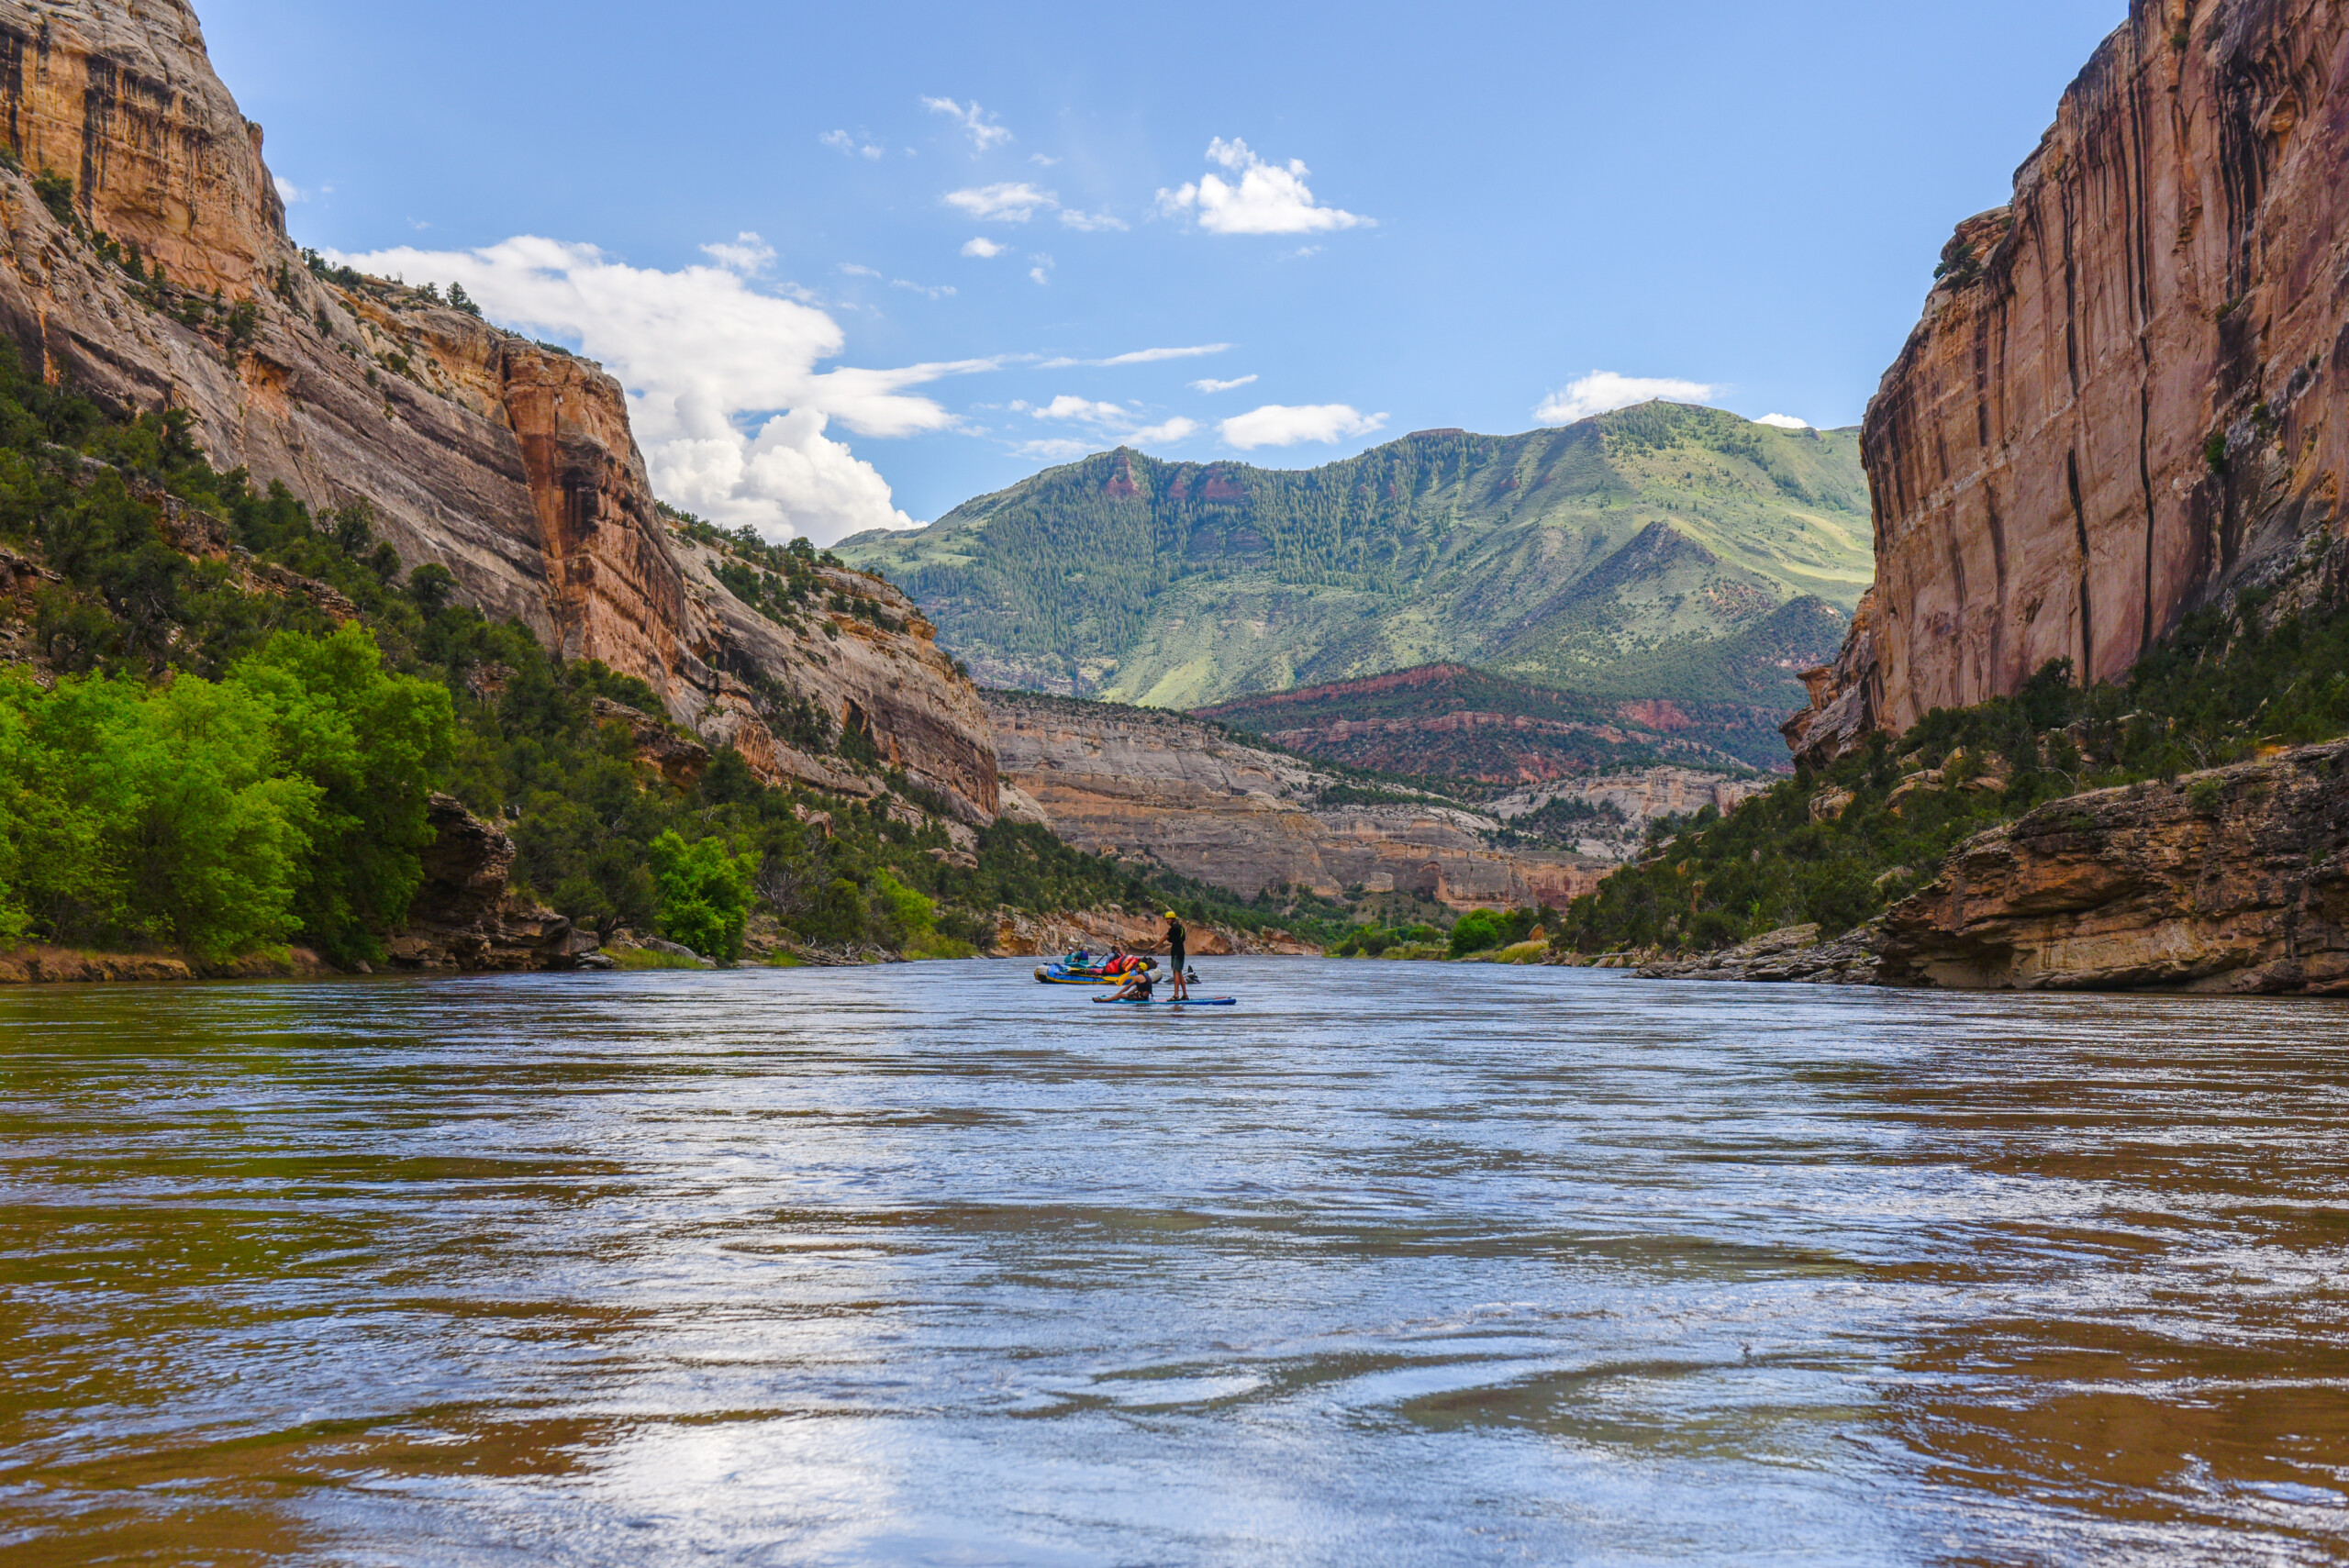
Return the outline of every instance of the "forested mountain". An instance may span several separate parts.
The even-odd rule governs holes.
[[[939,623],[942,640],[989,684],[1182,707],[1438,662],[1462,662],[1555,687],[1624,697],[1743,696],[1775,707],[1800,705],[1792,670],[1828,655],[1873,571],[1869,505],[1854,432],[1776,429],[1709,408],[1654,403],[1562,428],[1504,438],[1429,430],[1318,470],[1277,472],[1234,462],[1169,464],[1125,449],[1048,472],[964,506],[918,533],[859,535],[838,548],[852,563],[885,570]]]

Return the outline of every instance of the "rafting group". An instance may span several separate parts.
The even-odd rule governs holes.
[[[1163,917],[1167,923],[1164,940],[1170,960],[1166,981],[1160,980],[1156,957],[1129,951],[1122,943],[1115,944],[1107,955],[1097,955],[1083,947],[1036,969],[1035,977],[1041,984],[1116,987],[1112,994],[1094,997],[1098,1005],[1190,1006],[1236,1006],[1234,998],[1203,998],[1191,996],[1189,988],[1198,983],[1197,972],[1188,964],[1187,929],[1171,909]],[[1162,999],[1155,995],[1162,983],[1169,987],[1169,995]]]

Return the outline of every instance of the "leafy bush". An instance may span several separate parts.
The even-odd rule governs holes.
[[[751,899],[751,885],[756,864],[750,857],[733,855],[724,841],[711,837],[689,844],[673,830],[662,833],[649,847],[651,865],[658,885],[658,929],[664,937],[723,962],[739,959]]]

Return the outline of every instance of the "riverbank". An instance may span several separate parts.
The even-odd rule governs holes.
[[[40,944],[29,944],[0,951],[0,986],[96,984],[141,984],[247,979],[316,979],[339,973],[310,949],[289,948],[215,963],[198,962],[179,954],[106,952]]]

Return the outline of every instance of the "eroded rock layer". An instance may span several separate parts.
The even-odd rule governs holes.
[[[2176,781],[2100,791],[2055,802],[1967,842],[1946,862],[1934,882],[1886,913],[1879,944],[1885,982],[1968,989],[2118,989],[2157,987],[2225,993],[2349,994],[2349,742],[2332,742]]]
[[[285,485],[317,512],[364,502],[405,563],[443,562],[485,615],[519,617],[568,658],[596,659],[651,684],[674,719],[741,751],[768,776],[838,785],[844,770],[777,741],[768,720],[796,702],[865,730],[883,756],[974,822],[995,814],[994,771],[984,707],[907,603],[860,576],[853,592],[893,605],[902,633],[841,615],[818,648],[744,607],[715,577],[713,555],[672,533],[658,515],[618,384],[591,362],[499,330],[418,292],[367,279],[342,287],[313,273],[291,242],[260,138],[212,70],[194,11],[181,0],[71,0],[38,7],[0,0],[0,113],[23,172],[0,172],[0,326],[31,366],[123,405],[185,409],[214,463]],[[61,215],[35,187],[41,175],[72,182]]]
[[[1323,805],[1322,793],[1345,782],[1297,759],[1241,744],[1212,727],[1173,713],[1008,694],[989,694],[996,749],[1007,787],[1007,812],[1032,815],[1077,848],[1156,864],[1251,897],[1266,887],[1297,886],[1334,896],[1351,891],[1415,894],[1457,907],[1561,906],[1594,888],[1613,865],[1584,855],[1495,850],[1486,838],[1500,823],[1445,804]]]
[[[1836,664],[1810,678],[1812,706],[1787,726],[1798,751],[1830,758],[1940,706],[1965,706],[2009,692],[2055,658],[2096,681],[2118,677],[2196,606],[2278,575],[2338,519],[2339,479],[2349,461],[2349,374],[2338,361],[2349,346],[2349,15],[2332,0],[2133,0],[2130,14],[2064,96],[2055,124],[2018,173],[2013,203],[1960,226],[1919,325],[1871,403],[1862,452],[1874,489],[1876,580]]]

